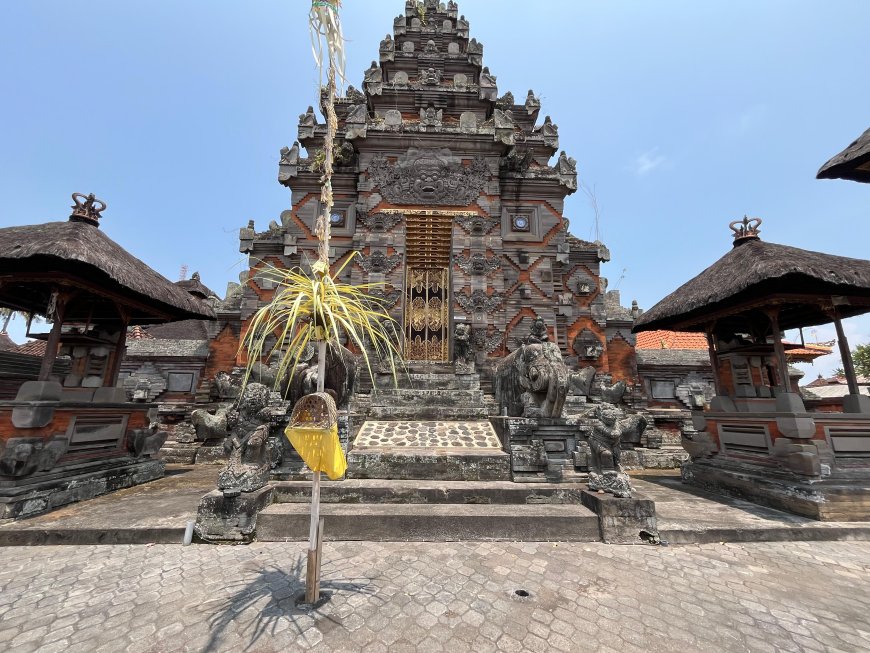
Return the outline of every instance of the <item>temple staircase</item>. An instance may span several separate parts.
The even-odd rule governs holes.
[[[389,377],[380,377],[367,398],[357,403],[355,413],[367,416],[351,445],[348,455],[348,478],[461,481],[510,480],[509,458],[487,417],[498,411],[492,394],[483,392],[479,374],[456,374],[452,365],[430,363],[413,367],[399,376],[397,384]]]

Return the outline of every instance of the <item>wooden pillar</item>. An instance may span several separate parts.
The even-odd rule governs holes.
[[[774,350],[778,366],[780,369],[780,384],[786,392],[791,392],[791,388],[788,370],[788,365],[783,344],[781,338],[781,333],[778,320],[779,308],[774,308],[767,311],[770,321],[772,330]]]
[[[718,356],[715,348],[713,332],[715,325],[711,324],[706,331],[706,337],[708,346],[708,350],[712,368],[714,383],[714,388],[717,395],[721,395],[721,391],[720,368]]]
[[[125,352],[128,325],[130,321],[130,311],[125,307],[116,304],[121,320],[121,330],[115,347],[103,379],[103,387],[113,387],[116,385],[121,365]]]
[[[849,394],[857,395],[860,391],[849,345],[838,313],[835,306],[832,311],[832,315],[837,333],[838,344],[849,391]]]
[[[64,317],[66,304],[68,297],[66,293],[62,291],[55,291],[55,302],[54,319],[51,331],[48,338],[38,378],[39,381],[47,381],[50,377],[59,350],[60,340]]]

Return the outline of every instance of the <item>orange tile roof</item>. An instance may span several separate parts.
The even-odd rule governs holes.
[[[45,355],[46,347],[46,342],[41,340],[31,340],[19,346],[15,349],[16,353],[42,357]]]
[[[638,333],[636,339],[636,349],[669,349],[692,350],[707,350],[708,346],[705,334],[696,332],[678,332],[666,330],[656,330],[654,331],[646,331]]]

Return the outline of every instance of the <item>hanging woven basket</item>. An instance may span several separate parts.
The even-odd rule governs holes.
[[[294,428],[329,429],[337,423],[337,409],[333,398],[325,392],[307,394],[299,400],[295,405],[292,412],[289,425]]]
[[[332,480],[339,478],[346,472],[347,464],[338,435],[337,410],[333,398],[325,393],[313,393],[303,397],[295,405],[290,418],[290,422],[285,431],[285,435],[304,461],[312,471],[323,471]]]

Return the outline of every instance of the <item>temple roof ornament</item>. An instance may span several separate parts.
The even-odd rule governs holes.
[[[760,218],[751,218],[744,216],[743,220],[733,221],[728,225],[733,232],[734,247],[748,240],[760,240],[759,234],[762,221]]]
[[[74,202],[69,219],[74,222],[83,222],[91,224],[98,227],[101,214],[107,207],[105,202],[96,198],[93,193],[86,196],[80,193],[73,193],[71,196]]]

